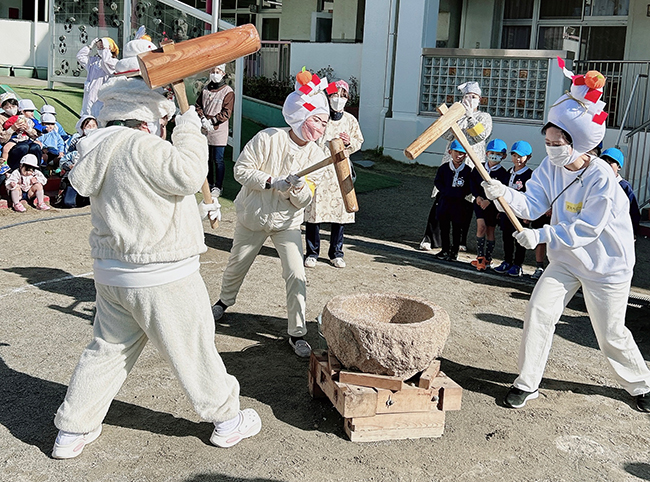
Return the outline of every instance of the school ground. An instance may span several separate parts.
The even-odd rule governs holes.
[[[308,341],[319,347],[316,318],[330,298],[343,293],[399,292],[424,298],[442,306],[452,318],[451,333],[442,356],[442,369],[464,389],[461,411],[448,412],[442,438],[354,444],[346,439],[340,414],[325,400],[312,400],[307,390],[307,361],[296,357],[287,344],[283,280],[279,260],[271,246],[263,248],[246,279],[236,303],[216,327],[215,342],[229,371],[241,381],[242,406],[255,408],[264,420],[261,434],[230,449],[219,449],[209,444],[212,425],[198,420],[166,362],[148,345],[108,412],[102,435],[75,460],[61,461],[49,458],[56,431],[52,420],[82,349],[91,340],[94,292],[87,237],[90,229],[89,209],[18,213],[0,211],[0,381],[0,479],[4,481],[301,481],[619,481],[650,480],[650,416],[636,411],[629,396],[618,388],[597,346],[581,297],[574,299],[559,323],[539,399],[519,411],[502,407],[502,398],[516,375],[516,358],[526,304],[534,284],[529,278],[511,279],[471,270],[468,254],[458,263],[441,262],[417,249],[430,205],[431,174],[424,169],[379,164],[367,171],[401,182],[399,186],[360,193],[358,222],[349,228],[345,248],[347,268],[339,271],[322,258],[315,269],[308,271]],[[627,321],[646,359],[650,362],[650,239],[637,240],[638,263]],[[202,256],[201,272],[214,302],[217,298],[234,228],[233,204],[226,200],[224,218],[217,231],[206,226],[207,253]]]

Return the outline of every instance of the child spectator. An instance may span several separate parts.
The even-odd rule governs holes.
[[[98,129],[97,120],[92,115],[83,115],[76,124],[76,128],[77,132],[72,136],[70,141],[68,151],[62,158],[59,165],[60,170],[60,174],[62,178],[55,204],[56,207],[71,208],[84,206],[89,204],[89,198],[78,194],[74,187],[69,183],[68,176],[71,170],[79,159],[79,153],[77,149],[78,142],[83,139],[90,133]]]
[[[463,205],[466,196],[470,194],[470,182],[471,168],[465,164],[466,151],[458,141],[454,140],[450,144],[448,152],[451,158],[449,162],[439,167],[434,182],[435,186],[439,191],[436,215],[440,226],[442,250],[434,256],[438,258],[450,261],[457,259],[464,221],[463,210]],[[453,239],[450,245],[450,231],[452,232]]]
[[[34,129],[32,120],[22,115],[14,115],[4,122],[3,127],[5,131],[11,133],[9,141],[3,146],[2,153],[2,164],[8,164],[9,169],[12,170],[19,168],[20,160],[28,153],[33,154],[41,163],[42,156],[41,145],[34,140],[41,134]]]
[[[526,249],[518,243],[516,243],[513,234],[515,229],[512,223],[507,216],[500,215],[500,224],[503,236],[504,261],[493,270],[499,274],[507,274],[514,277],[520,277],[523,273],[522,267],[525,257]],[[510,175],[509,180],[507,185],[513,189],[525,193],[526,183],[532,176],[532,170],[527,167],[527,162],[532,156],[532,147],[527,141],[518,141],[513,144],[511,151],[511,158],[514,166],[509,170]],[[527,223],[527,221],[519,221],[523,223]]]
[[[43,210],[47,210],[51,208],[44,202],[44,186],[47,182],[46,178],[38,169],[38,159],[32,154],[27,154],[21,159],[19,169],[14,170],[5,181],[5,185],[7,190],[10,194],[13,205],[13,209],[18,212],[25,212],[26,208],[22,205],[21,200],[31,200],[35,198],[34,205],[36,209]]]
[[[29,99],[21,99],[18,104],[18,111],[31,121],[35,130],[40,134],[44,132],[44,128],[40,122],[36,119],[34,113],[36,108],[33,102]]]
[[[477,258],[470,263],[479,271],[484,271],[491,266],[492,255],[495,245],[495,232],[498,212],[494,204],[486,198],[485,193],[481,185],[483,180],[476,168],[471,174],[471,190],[474,197],[474,210],[477,220]],[[486,150],[486,159],[485,168],[491,177],[505,183],[508,179],[508,173],[501,163],[507,157],[507,145],[502,139],[493,139],[488,144]]]
[[[62,125],[56,120],[56,129],[58,133],[61,137],[66,144],[72,136],[66,132]],[[48,104],[44,104],[40,109],[41,117],[45,114],[50,114],[54,115],[55,119],[57,114],[54,106]]]
[[[599,157],[606,161],[612,168],[619,184],[629,198],[630,204],[630,215],[632,222],[635,239],[639,231],[641,217],[637,200],[632,187],[629,182],[621,177],[620,170],[624,164],[624,155],[618,148],[609,148],[602,152],[602,153]]]
[[[46,163],[49,168],[53,169],[57,169],[60,160],[63,154],[65,154],[65,144],[56,127],[56,119],[54,115],[46,113],[42,117],[41,121],[45,132],[37,139],[42,145],[42,150],[44,157],[47,157]]]

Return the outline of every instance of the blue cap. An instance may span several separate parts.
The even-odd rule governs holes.
[[[532,155],[532,147],[528,142],[524,141],[516,141],[512,146],[511,153],[515,153],[523,157]]]
[[[613,160],[618,163],[621,168],[624,164],[624,155],[619,149],[615,148],[609,148],[602,152],[600,157],[603,158],[607,157]]]
[[[466,151],[463,147],[458,140],[453,140],[449,147],[449,150],[453,150],[458,151],[464,153],[466,153]]]
[[[507,153],[507,144],[502,140],[497,138],[492,140],[487,144],[486,151],[505,153]]]

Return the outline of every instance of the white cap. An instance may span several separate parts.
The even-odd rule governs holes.
[[[48,104],[44,104],[41,108],[40,113],[43,114],[47,113],[51,114],[56,115],[55,107],[53,106]]]
[[[31,166],[37,168],[38,166],[38,161],[35,155],[33,154],[26,154],[25,157],[24,155],[20,161],[21,166],[23,164]]]
[[[41,115],[41,124],[52,124],[56,123],[56,118],[53,114],[49,113],[45,113]]]
[[[37,109],[31,99],[21,99],[19,102],[18,107],[19,111],[31,110],[34,111]]]
[[[144,39],[134,39],[136,40],[129,41],[124,48],[124,58],[118,61],[115,67],[115,75],[124,75],[128,76],[141,75],[137,57],[139,54],[157,49],[156,45],[151,42]]]
[[[15,93],[11,92],[5,92],[0,95],[0,105],[7,101],[8,100],[12,99],[17,100]]]
[[[478,83],[474,81],[470,81],[462,84],[457,87],[461,92],[464,96],[465,95],[472,93],[476,94],[481,97],[481,91],[480,87]]]
[[[218,65],[214,68],[220,69],[225,75],[226,71],[226,64],[219,64],[221,65]]]

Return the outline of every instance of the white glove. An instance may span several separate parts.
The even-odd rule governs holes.
[[[196,111],[194,106],[190,106],[190,108],[184,113],[175,117],[175,123],[177,127],[183,125],[193,125],[200,129],[202,125],[201,120],[198,115]]]
[[[216,220],[221,222],[221,212],[220,208],[221,208],[220,204],[217,199],[213,199],[213,204],[205,204],[202,200],[199,205],[199,209],[201,213],[202,219],[205,219],[207,216],[212,221]]]
[[[96,39],[93,39],[89,45],[89,47],[92,49],[95,45],[96,47],[96,45],[100,39],[98,38],[94,38]]]
[[[214,126],[212,124],[207,118],[203,117],[202,119],[201,117],[201,123],[203,127],[204,128],[208,131],[210,131],[214,130]]]
[[[535,229],[524,228],[522,232],[514,231],[513,236],[517,241],[520,245],[527,249],[533,249],[539,244],[540,238],[539,230]]]
[[[300,177],[294,174],[290,174],[286,179],[291,185],[294,189],[299,190],[305,185],[305,179],[304,177]]]
[[[272,178],[271,183],[271,188],[279,191],[284,192],[288,191],[291,187],[291,183],[285,178]]]
[[[504,195],[506,191],[506,186],[502,183],[496,179],[492,179],[489,181],[482,181],[481,185],[484,189],[486,196],[489,200],[494,200]]]
[[[465,109],[465,115],[468,117],[473,117],[475,112],[474,113],[474,108],[471,104],[469,98],[463,98],[462,102],[461,103]]]

